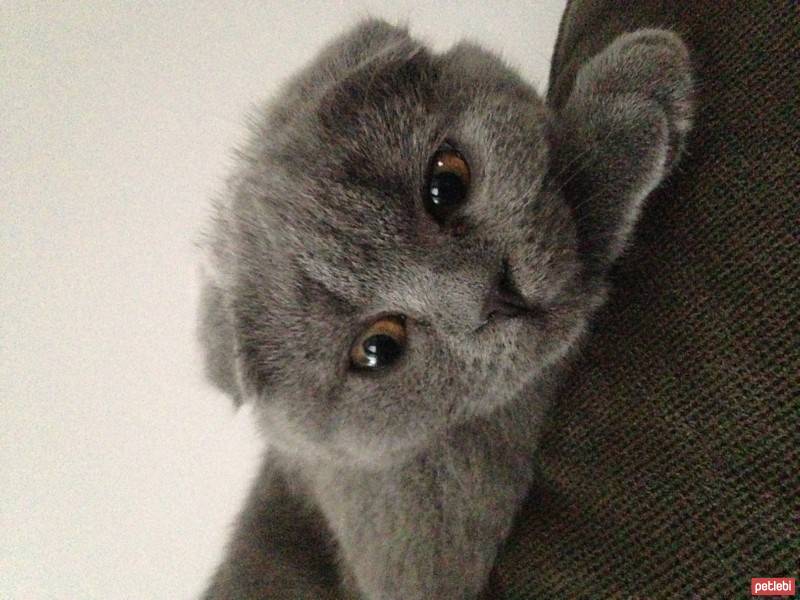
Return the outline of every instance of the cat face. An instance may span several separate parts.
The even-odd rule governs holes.
[[[463,44],[442,55],[433,55],[403,31],[379,22],[368,22],[332,45],[307,69],[290,82],[259,123],[231,185],[230,199],[220,205],[213,236],[214,276],[207,288],[204,333],[212,379],[236,396],[254,400],[269,441],[308,456],[378,465],[411,451],[444,428],[507,403],[572,346],[604,292],[603,278],[588,275],[576,213],[554,173],[553,143],[558,137],[555,121],[536,93],[496,58],[474,46]]]

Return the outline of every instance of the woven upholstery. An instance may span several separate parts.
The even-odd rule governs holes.
[[[634,242],[613,273],[615,293],[596,320],[592,336],[551,415],[540,453],[541,475],[493,572],[490,598],[749,598],[751,577],[797,577],[800,554],[800,130],[800,14],[796,2],[634,1],[573,0],[568,4],[554,58],[549,99],[556,108],[566,100],[577,68],[622,32],[644,27],[669,27],[679,32],[691,48],[698,88],[695,127],[681,166],[649,200]]]

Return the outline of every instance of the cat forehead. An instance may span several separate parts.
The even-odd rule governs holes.
[[[492,159],[496,165],[507,159],[500,154],[514,148],[510,134],[521,129],[515,121],[521,117],[536,123],[545,119],[538,112],[542,104],[536,93],[496,57],[475,46],[463,44],[442,55],[433,55],[420,45],[358,65],[316,89],[308,91],[294,113],[287,112],[285,103],[297,98],[290,88],[283,102],[276,104],[255,162],[261,204],[270,213],[269,226],[280,240],[273,249],[286,255],[302,277],[309,277],[335,293],[354,301],[368,288],[411,277],[414,265],[425,265],[426,257],[415,246],[425,175],[432,155],[443,141],[454,138],[470,147],[471,166],[477,171],[483,155],[503,146]],[[522,141],[528,152],[545,138],[536,131]],[[493,121],[501,123],[508,131],[498,129]],[[276,116],[286,117],[283,122],[276,122]]]
[[[460,43],[444,54],[434,54],[413,39],[405,37],[402,41],[358,61],[319,59],[307,68],[305,72],[285,87],[282,94],[270,105],[265,127],[260,128],[259,136],[267,140],[267,148],[273,152],[324,159],[329,167],[348,152],[366,160],[372,155],[390,151],[401,157],[403,150],[409,151],[414,139],[430,134],[431,129],[445,130],[469,109],[480,111],[482,105],[491,105],[500,99],[532,105],[543,104],[535,91],[495,55],[473,44]],[[353,50],[346,46],[337,53],[346,55]],[[332,66],[341,63],[349,66]]]
[[[255,153],[261,158],[266,154],[269,168],[278,167],[301,193],[297,200],[320,204],[331,200],[345,211],[349,205],[358,206],[367,195],[353,193],[347,202],[339,202],[337,195],[322,193],[335,184],[339,189],[361,187],[384,197],[361,208],[383,207],[386,194],[410,192],[409,184],[419,186],[432,154],[442,142],[454,138],[456,143],[473,144],[477,150],[472,159],[478,159],[483,145],[505,135],[503,146],[508,149],[512,129],[492,127],[490,122],[513,123],[513,129],[519,130],[524,121],[543,124],[546,119],[543,103],[534,90],[493,55],[474,45],[462,43],[443,55],[433,55],[417,43],[401,52],[380,56],[343,72],[328,82],[309,89],[299,85],[304,95],[295,112],[287,111],[287,105],[297,101],[297,90],[289,88],[282,102],[275,104]],[[536,130],[523,141],[528,148],[545,145],[545,136]],[[326,79],[311,75],[310,80]]]

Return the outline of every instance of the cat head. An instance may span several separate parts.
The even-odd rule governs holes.
[[[209,378],[238,401],[253,401],[270,442],[302,455],[376,465],[409,453],[446,427],[506,404],[568,353],[605,295],[607,271],[628,241],[643,199],[675,163],[688,127],[690,79],[686,49],[674,34],[653,30],[624,35],[580,69],[568,101],[557,112],[547,107],[532,88],[494,56],[472,44],[459,44],[444,54],[434,54],[400,28],[369,20],[327,47],[315,61],[293,79],[259,117],[224,201],[219,203],[209,241],[212,267],[204,285],[200,330]]]

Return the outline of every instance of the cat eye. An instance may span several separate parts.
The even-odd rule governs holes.
[[[441,224],[445,222],[448,216],[463,203],[466,198],[470,182],[470,170],[463,156],[454,149],[447,147],[441,149],[435,153],[430,163],[424,196],[425,208],[434,219]]]
[[[351,348],[350,357],[352,368],[368,370],[378,369],[390,366],[399,359],[405,350],[406,342],[406,335],[405,318],[401,316],[388,316],[375,321],[360,334]]]

